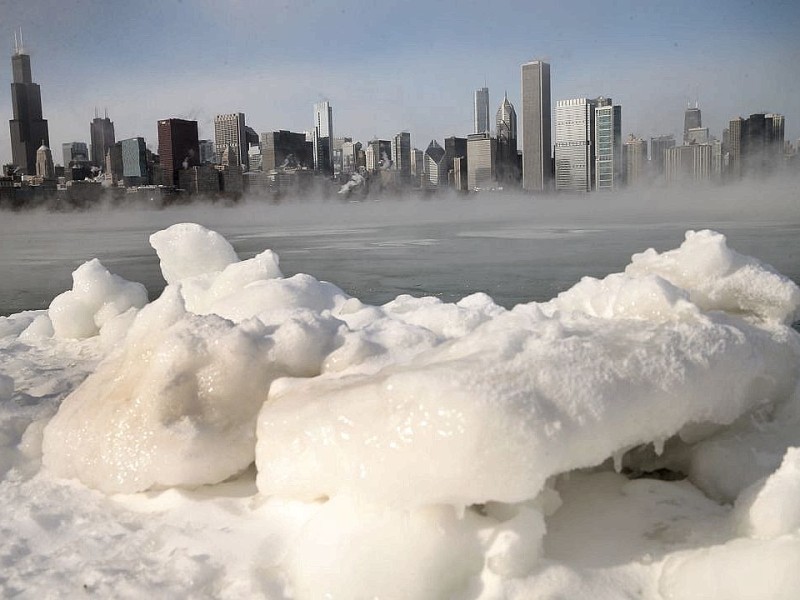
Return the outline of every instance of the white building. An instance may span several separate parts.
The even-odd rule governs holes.
[[[217,115],[214,120],[216,153],[219,158],[224,155],[227,148],[231,148],[235,157],[236,164],[242,166],[246,171],[248,167],[248,148],[245,133],[245,117],[244,113],[231,113]]]
[[[592,190],[594,165],[593,142],[596,101],[592,99],[578,98],[557,101],[555,115],[556,120],[555,143],[555,176],[556,190],[562,191],[585,192]]]
[[[488,133],[476,133],[468,136],[467,141],[467,184],[469,190],[484,189],[490,189],[497,186],[496,160],[497,156],[497,140]]]

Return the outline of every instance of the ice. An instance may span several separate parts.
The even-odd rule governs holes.
[[[271,380],[284,375],[309,376],[318,373],[326,346],[331,346],[337,324],[319,317],[294,318],[271,330],[257,319],[236,324],[215,315],[196,315],[186,312],[176,287],[168,287],[162,297],[141,311],[132,324],[124,346],[104,362],[64,402],[44,432],[43,461],[46,468],[63,477],[73,477],[105,492],[136,492],[158,487],[217,483],[246,469],[254,460],[255,416],[267,395]]]
[[[659,588],[662,597],[677,600],[694,600],[700,598],[708,600],[796,600],[800,587],[800,536],[766,540],[736,539],[726,544],[680,553],[670,557],[665,562]]]
[[[736,512],[738,517],[740,530],[746,535],[761,538],[773,538],[783,535],[797,532],[800,527],[800,448],[793,447],[788,449],[778,470],[765,479],[754,484],[739,497],[736,503]]]
[[[80,266],[72,273],[73,283],[72,290],[62,293],[51,302],[48,312],[55,336],[62,338],[87,338],[98,334],[103,326],[132,308],[141,308],[148,302],[147,292],[143,285],[125,280],[109,272],[96,258]]]
[[[464,336],[416,355],[408,364],[388,366],[374,374],[345,378],[317,378],[274,389],[259,416],[257,459],[260,492],[310,498],[347,493],[398,506],[444,503],[467,505],[489,501],[517,502],[536,496],[549,475],[598,464],[620,450],[672,436],[690,422],[730,424],[742,414],[792,393],[797,379],[798,348],[794,333],[788,338],[784,327],[763,329],[730,315],[699,312],[692,321],[611,321],[576,312],[547,319],[537,307],[520,307],[499,315]]]
[[[705,311],[719,310],[775,320],[789,324],[795,319],[800,301],[800,289],[789,280],[757,260],[740,254],[727,247],[725,235],[708,230],[687,232],[684,243],[677,249],[659,254],[652,249],[634,256],[625,273],[632,276],[655,274],[688,291],[692,302]]]
[[[150,243],[159,256],[162,273],[168,284],[176,283],[187,278],[210,273],[217,273],[239,260],[238,256],[228,241],[218,233],[192,223],[180,223],[150,236]]]
[[[798,313],[798,286],[760,262],[730,250],[722,234],[690,231],[680,249],[637,254],[623,273],[583,280],[551,301],[503,309],[482,293],[452,303],[403,295],[382,306],[369,306],[332,284],[304,274],[284,277],[271,250],[241,261],[225,238],[196,224],[180,224],[151,236],[168,287],[150,304],[140,288],[92,261],[76,269],[73,289],[54,300],[49,310],[0,317],[0,508],[6,518],[0,530],[0,595],[94,594],[132,596],[186,593],[195,597],[332,598],[372,597],[492,600],[503,598],[795,598],[800,588],[800,336],[789,326]]]
[[[484,557],[478,534],[479,529],[488,520],[471,513],[459,519],[451,507],[432,507],[411,511],[394,511],[385,507],[359,504],[341,496],[329,502],[303,527],[285,562],[294,598],[377,598],[390,594],[392,598],[415,600],[433,600],[463,595],[470,577],[478,575],[483,567]],[[386,581],[393,581],[392,590],[386,588]]]

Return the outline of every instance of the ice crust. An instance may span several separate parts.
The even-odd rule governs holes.
[[[168,284],[160,298],[148,304],[138,288],[92,261],[75,271],[73,290],[58,297],[48,311],[0,319],[1,348],[41,348],[40,362],[74,338],[75,350],[105,355],[89,376],[62,401],[52,419],[46,411],[28,427],[13,426],[19,449],[10,462],[42,459],[42,477],[72,478],[106,493],[150,493],[118,500],[158,512],[169,497],[169,524],[196,530],[187,507],[217,506],[215,536],[236,535],[249,540],[252,586],[192,588],[197,595],[289,597],[496,598],[565,597],[726,598],[795,597],[800,589],[800,424],[800,339],[790,325],[799,312],[800,289],[760,261],[730,251],[722,234],[690,231],[680,249],[636,254],[624,272],[582,281],[549,302],[503,309],[482,293],[451,303],[403,295],[382,306],[367,306],[334,285],[303,274],[285,277],[271,250],[241,261],[225,238],[198,225],[182,223],[150,237]],[[633,473],[666,466],[689,475],[684,482],[631,481],[611,471],[611,459]],[[18,398],[26,383],[12,373],[0,376],[0,402]],[[604,536],[617,536],[621,545],[612,553],[602,551]],[[594,546],[581,538],[595,534]]]

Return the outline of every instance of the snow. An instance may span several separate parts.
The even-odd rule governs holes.
[[[73,288],[53,300],[49,309],[0,318],[0,505],[6,517],[0,527],[1,595],[183,596],[217,598],[621,598],[795,598],[800,592],[800,337],[790,326],[799,313],[800,288],[767,265],[729,249],[724,236],[710,231],[690,232],[676,250],[636,254],[624,272],[582,281],[549,302],[503,309],[482,293],[451,303],[402,295],[383,306],[370,306],[309,275],[284,276],[271,250],[241,261],[225,238],[196,224],[179,224],[150,236],[168,287],[150,303],[142,286],[119,278],[94,259],[75,270]]]

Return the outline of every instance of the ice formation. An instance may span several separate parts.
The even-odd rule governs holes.
[[[40,560],[45,544],[30,534],[37,527],[93,540],[70,549],[88,566],[81,574],[83,590],[139,595],[162,588],[194,596],[287,598],[348,597],[437,598],[795,598],[800,590],[800,412],[800,337],[790,326],[798,313],[800,289],[771,268],[729,249],[722,234],[690,231],[680,249],[637,254],[624,272],[582,281],[549,302],[503,309],[482,293],[451,303],[403,295],[382,306],[367,306],[334,285],[303,274],[285,277],[270,250],[241,261],[225,238],[198,225],[180,224],[151,236],[168,287],[149,305],[139,285],[124,281],[93,261],[75,271],[73,290],[55,298],[48,311],[0,318],[0,354],[6,357],[0,383],[3,506],[21,525],[4,525],[0,557],[21,566],[0,585],[6,594],[19,592],[22,572],[31,574],[31,593],[70,585],[74,560],[57,551]],[[126,551],[104,557],[88,556],[107,539]],[[126,587],[130,570],[141,569],[140,587]],[[62,373],[43,386],[29,373]],[[83,486],[115,494],[110,502]]]
[[[139,309],[147,303],[147,292],[142,284],[125,281],[120,277],[109,272],[96,258],[80,266],[73,274],[73,289],[58,296],[51,302],[48,313],[55,336],[65,338],[85,338],[97,335],[104,326],[130,309]]]

